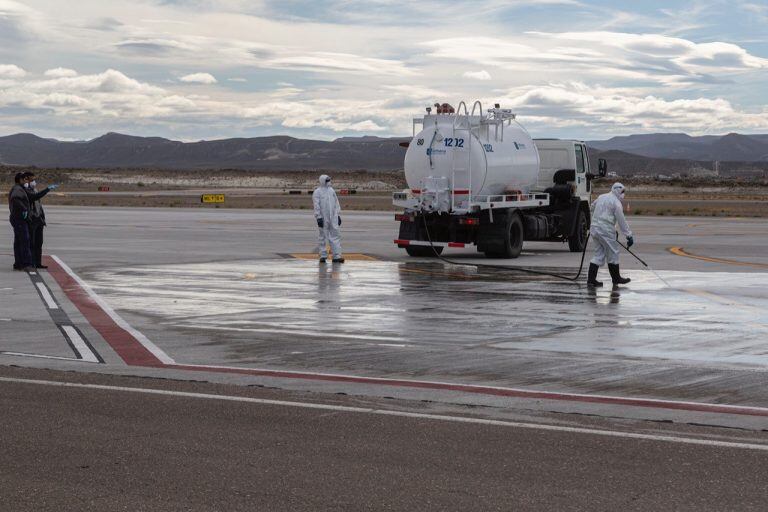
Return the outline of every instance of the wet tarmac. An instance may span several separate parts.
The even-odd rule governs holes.
[[[660,271],[670,288],[650,271],[631,271],[632,283],[627,287],[594,289],[553,278],[430,262],[362,261],[330,266],[288,257],[220,265],[199,264],[122,267],[87,275],[97,292],[171,356],[199,364],[248,366],[380,376],[414,377],[507,386],[549,386],[553,389],[675,398],[733,399],[742,393],[749,404],[768,404],[768,393],[761,390],[768,358],[768,299],[763,291],[768,283],[768,273],[739,274]],[[551,267],[552,272],[575,273],[575,269]]]
[[[658,277],[624,254],[621,267],[634,281],[615,291],[608,286],[595,290],[554,278],[408,258],[392,244],[393,225],[390,214],[368,213],[348,214],[344,233],[346,250],[364,253],[343,265],[319,264],[311,258],[314,230],[305,212],[53,208],[48,250],[57,254],[136,330],[179,363],[414,379],[571,392],[762,406],[768,405],[768,316],[766,223],[752,220],[631,218],[640,243],[638,250],[658,273]],[[557,244],[529,244],[520,259],[500,262],[575,275],[578,257]],[[462,262],[488,262],[469,251],[449,251],[450,257]],[[103,342],[97,345],[109,363],[115,358]],[[88,338],[100,338],[83,325]],[[9,350],[20,350],[16,339]]]
[[[650,272],[632,271],[633,283],[628,287],[594,289],[549,278],[511,272],[429,263],[351,262],[344,265],[326,265],[289,259],[238,262],[224,267],[207,264],[121,268],[89,275],[98,292],[120,310],[152,319],[164,328],[203,332],[216,339],[216,332],[226,333],[227,344],[219,355],[229,362],[248,361],[261,356],[264,345],[278,349],[285,362],[299,361],[297,350],[314,346],[388,347],[410,353],[409,359],[436,350],[461,351],[465,356],[475,351],[496,350],[498,357],[510,357],[519,349],[555,352],[584,353],[622,357],[655,358],[763,366],[768,363],[768,298],[765,293],[768,274],[751,274],[740,282],[728,273],[662,272],[671,289]],[[574,269],[552,269],[573,274]],[[352,354],[342,358],[345,362],[356,357]]]

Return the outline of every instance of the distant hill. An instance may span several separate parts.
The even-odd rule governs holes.
[[[768,162],[768,135],[744,135],[733,133],[722,136],[708,136],[694,137],[680,133],[659,133],[616,137],[603,141],[592,141],[588,143],[592,148],[603,151],[616,150],[652,158],[696,160],[694,161],[714,161]]]
[[[0,138],[0,165],[30,165],[43,168],[138,168],[191,169],[224,168],[261,170],[291,170],[314,169],[349,170],[359,169],[376,170],[401,169],[405,150],[398,143],[408,139],[398,138],[388,139],[375,137],[345,138],[332,141],[307,140],[284,136],[228,139],[187,143],[156,137],[139,137],[113,133],[107,134],[86,142],[65,142],[41,138],[31,134],[17,134]]]
[[[67,142],[41,138],[31,134],[22,133],[0,138],[0,165],[33,166],[40,168],[79,168],[224,169],[228,168],[266,171],[329,170],[393,170],[402,168],[405,151],[399,144],[410,138],[345,137],[330,141],[308,140],[284,136],[227,139],[186,143],[158,137],[139,137],[115,133],[109,133],[89,141]],[[650,134],[613,138],[607,141],[590,142],[590,155],[595,162],[598,157],[608,158],[610,170],[622,175],[683,173],[694,168],[711,168],[713,159],[722,161],[721,170],[736,169],[768,169],[768,135],[747,136],[735,134],[723,136],[690,137],[684,134]]]

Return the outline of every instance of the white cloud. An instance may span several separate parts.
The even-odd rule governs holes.
[[[346,132],[387,132],[408,116],[406,110],[390,108],[380,100],[362,101],[351,99],[309,99],[302,97],[300,88],[288,87],[255,95],[244,93],[234,96],[214,97],[185,94],[136,80],[117,70],[108,70],[103,73],[60,78],[32,77],[23,82],[9,82],[0,89],[0,107],[28,108],[29,115],[36,113],[52,113],[56,117],[66,118],[68,126],[80,124],[113,126],[117,123],[176,123],[185,126],[196,123],[206,127],[225,120],[232,125],[262,125],[307,130],[327,130],[335,133]]]
[[[45,71],[44,74],[47,77],[55,78],[70,77],[74,77],[78,75],[77,71],[71,69],[59,67],[58,68],[50,69]]]
[[[12,0],[0,0],[0,41],[12,42],[15,47],[32,39],[47,37],[50,31],[40,12],[20,2]]]
[[[768,60],[750,54],[738,45],[722,42],[696,43],[685,39],[657,34],[639,34],[608,32],[571,32],[554,34],[548,33],[534,33],[545,38],[585,44],[601,52],[606,57],[618,57],[620,63],[630,69],[651,69],[651,73],[689,76],[693,76],[702,71],[721,73],[725,71],[743,71],[754,69],[768,68]]]
[[[198,50],[196,46],[188,42],[176,39],[156,37],[147,37],[145,38],[135,38],[122,40],[114,44],[115,47],[121,50],[139,54],[156,55],[162,54],[177,50],[181,50],[191,52]]]
[[[299,88],[293,87],[281,87],[281,88],[274,90],[271,94],[272,97],[277,98],[294,98],[301,94],[305,92],[304,90]]]
[[[266,60],[262,63],[263,67],[290,69],[296,69],[323,72],[346,72],[405,76],[413,73],[399,61],[362,57],[354,54],[331,52],[310,52],[302,54],[287,55]]]
[[[26,71],[18,66],[11,64],[0,64],[0,77],[5,78],[21,78],[26,75]]]
[[[477,80],[486,81],[493,79],[492,78],[489,72],[485,70],[473,72],[470,71],[464,72],[462,76],[466,78]]]
[[[768,68],[768,60],[751,54],[737,45],[723,42],[697,43],[685,39],[656,34],[638,34],[607,32],[577,32],[555,33],[530,32],[514,38],[462,37],[429,41],[424,43],[433,59],[474,62],[507,70],[523,71],[534,69],[547,73],[557,72],[564,76],[595,77],[649,81],[666,85],[713,82],[716,77]]]
[[[753,15],[757,16],[760,20],[764,21],[768,21],[768,5],[763,4],[759,4],[746,2],[740,4],[741,9]]]
[[[186,83],[207,84],[213,84],[218,83],[216,79],[212,74],[200,72],[186,75],[179,78],[179,80]]]
[[[163,89],[131,78],[119,71],[113,69],[109,69],[102,73],[90,75],[81,75],[74,77],[64,77],[32,82],[27,86],[34,90],[55,92],[68,91],[73,91],[85,93],[130,93],[151,95],[163,93]]]
[[[575,136],[586,131],[716,129],[730,123],[733,131],[762,130],[768,82],[765,47],[747,40],[765,39],[758,18],[764,11],[761,0],[737,0],[732,9],[723,2],[691,1],[683,9],[655,11],[625,2],[621,8],[587,0],[457,0],[448,7],[455,13],[473,12],[473,16],[435,16],[448,10],[444,1],[430,0],[406,5],[396,0],[328,0],[320,10],[305,0],[282,2],[275,0],[82,0],[68,4],[49,0],[0,0],[0,62],[9,62],[0,71],[0,105],[20,106],[0,112],[6,126],[27,126],[26,131],[46,130],[49,136],[77,136],[75,132],[135,126],[137,133],[184,134],[189,138],[222,134],[237,135],[258,125],[260,134],[276,133],[320,137],[369,129],[381,134],[410,134],[412,117],[434,102],[482,99],[484,104],[506,101],[521,113],[521,122],[534,124],[550,136],[568,136],[570,126]],[[191,87],[177,77],[199,75],[200,68],[231,87]],[[71,71],[27,72],[60,66],[79,70],[116,68],[80,76]],[[730,14],[742,13],[735,26]]]
[[[504,104],[520,113],[522,119],[535,119],[537,124],[553,128],[567,126],[584,126],[593,131],[596,126],[612,133],[619,132],[679,130],[691,133],[719,133],[736,130],[768,130],[768,109],[750,112],[737,109],[727,100],[720,98],[700,98],[667,100],[653,95],[639,95],[629,88],[605,88],[577,82],[529,87],[526,91],[517,91],[503,100]]]

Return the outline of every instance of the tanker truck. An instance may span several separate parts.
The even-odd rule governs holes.
[[[413,139],[401,145],[407,146],[404,164],[405,177],[409,188],[393,194],[393,204],[403,210],[394,217],[400,224],[398,237],[394,242],[411,256],[433,257],[441,254],[444,248],[473,246],[490,258],[517,258],[521,252],[524,241],[545,241],[567,243],[571,252],[581,252],[586,247],[590,218],[591,181],[599,176],[605,176],[608,167],[604,159],[599,159],[599,174],[593,174],[585,143],[577,140],[532,139],[510,110],[501,108],[498,104],[484,112],[480,101],[474,103],[471,113],[463,101],[455,110],[445,103],[434,112],[428,107],[424,116],[413,120]]]

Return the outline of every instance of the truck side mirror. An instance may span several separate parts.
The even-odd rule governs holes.
[[[598,161],[598,175],[601,177],[605,177],[607,173],[608,169],[607,161],[603,158],[599,158]]]

